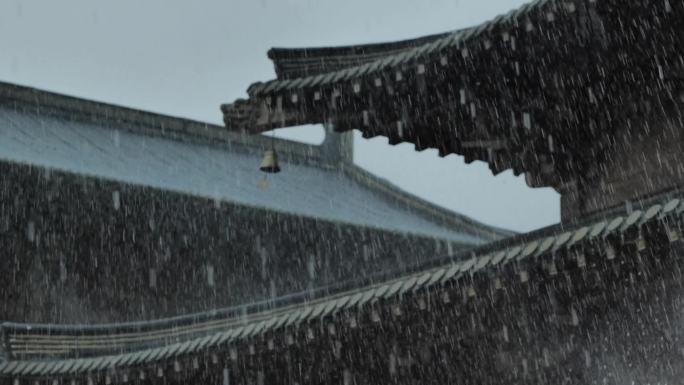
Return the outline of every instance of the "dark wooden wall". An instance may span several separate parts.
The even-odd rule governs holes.
[[[668,120],[659,115],[649,117],[640,122],[634,122],[635,127],[621,129],[610,145],[606,146],[609,150],[597,150],[591,143],[586,144],[587,152],[596,151],[593,155],[595,161],[583,176],[570,180],[561,190],[562,220],[569,222],[580,219],[586,215],[617,207],[623,207],[628,201],[638,208],[638,200],[669,190],[680,188],[684,185],[684,138],[682,134],[683,121],[673,114]]]

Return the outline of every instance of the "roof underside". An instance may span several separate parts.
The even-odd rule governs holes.
[[[249,99],[222,106],[226,126],[230,129],[255,133],[286,126],[326,122],[333,123],[338,130],[360,129],[365,137],[386,136],[391,144],[411,141],[418,149],[437,148],[442,156],[453,153],[464,155],[467,162],[482,160],[488,162],[494,174],[511,168],[515,174],[528,173],[529,185],[560,187],[568,175],[582,175],[587,163],[600,161],[603,148],[612,144],[615,132],[646,116],[671,114],[681,105],[684,88],[683,63],[680,56],[684,31],[684,4],[680,2],[646,2],[635,0],[598,0],[594,1],[538,0],[476,27],[414,41],[383,45],[283,51],[272,51],[278,79],[253,85],[248,89]]]

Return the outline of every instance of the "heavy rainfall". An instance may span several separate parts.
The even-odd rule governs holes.
[[[118,2],[7,0],[0,9],[0,385],[237,384],[684,384],[683,194],[684,2],[680,0],[473,0],[316,2],[308,0]]]

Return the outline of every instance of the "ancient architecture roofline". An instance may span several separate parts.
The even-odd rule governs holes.
[[[274,62],[277,78],[281,80],[311,76],[366,64],[385,57],[407,51],[418,46],[433,42],[450,34],[451,33],[443,33],[423,37],[392,42],[345,46],[329,47],[285,48],[273,48],[268,51],[268,57]]]
[[[181,326],[137,331],[114,328],[111,333],[96,327],[83,326],[78,334],[68,328],[21,324],[3,324],[7,360],[0,364],[0,378],[43,379],[62,380],[88,378],[91,382],[107,384],[125,382],[131,376],[177,376],[200,367],[198,363],[217,364],[280,350],[350,329],[363,328],[385,322],[387,318],[401,317],[406,312],[434,311],[445,306],[465,306],[481,297],[501,299],[500,307],[511,296],[515,297],[561,275],[581,281],[567,283],[587,286],[592,278],[600,281],[603,274],[615,274],[614,269],[619,266],[655,265],[659,263],[650,251],[680,242],[684,200],[672,199],[652,206],[575,228],[562,230],[550,235],[527,238],[518,242],[514,240],[504,247],[475,250],[468,259],[446,264],[347,292],[249,315],[198,322]],[[553,321],[571,326],[583,322],[575,309],[570,307],[564,315],[555,315]],[[127,347],[142,342],[157,345],[128,352]],[[626,279],[636,280],[630,269],[625,269]],[[504,330],[500,338],[509,338]]]
[[[89,123],[98,123],[152,136],[157,136],[195,143],[213,145],[217,144],[261,150],[270,146],[272,139],[259,135],[247,135],[226,131],[224,127],[204,122],[146,111],[67,95],[0,81],[0,106],[10,107],[17,111],[26,111],[56,117],[70,121]],[[315,159],[317,164],[325,164],[325,158],[320,147],[283,139],[275,139],[275,145],[278,151],[289,158],[295,160]]]
[[[97,172],[119,169],[109,167],[108,162],[122,160],[107,155],[110,151],[99,149],[114,144],[110,136],[100,132],[85,141],[85,128],[121,130],[119,142],[139,142],[146,137],[160,137],[167,142],[150,141],[144,151],[154,152],[157,157],[142,155],[138,162],[149,163],[159,158],[171,157],[169,167],[192,168],[201,162],[208,162],[205,172],[213,167],[212,162],[223,162],[236,168],[246,166],[239,160],[247,154],[257,158],[273,143],[283,163],[323,169],[325,174],[317,189],[330,191],[332,183],[343,184],[350,178],[355,191],[364,193],[363,198],[369,201],[374,198],[394,203],[393,207],[430,223],[432,227],[444,235],[440,226],[449,231],[457,231],[482,239],[498,238],[511,235],[510,231],[494,228],[420,199],[365,171],[353,164],[353,148],[351,136],[328,133],[322,145],[312,145],[286,140],[226,131],[223,127],[187,119],[168,116],[69,96],[18,85],[0,82],[0,107],[9,109],[7,114],[20,114],[53,118],[62,122],[72,122],[85,125],[77,135],[67,136],[80,140],[75,146],[90,146],[90,140],[98,142],[93,152],[101,151],[104,155],[91,157],[91,163],[107,163],[103,167],[88,171],[106,179],[129,181],[130,174],[137,175],[144,171],[98,175]],[[191,191],[195,195],[206,197],[218,197],[244,205],[259,207],[259,202],[226,195],[208,188],[201,191]],[[308,178],[310,184],[318,174],[312,169],[298,168],[299,174],[292,166],[289,174],[283,173],[281,179],[286,186],[290,177]],[[321,213],[322,219],[382,229],[382,223],[360,223],[341,218],[327,218]],[[184,179],[170,175],[162,177],[151,171],[146,181]],[[161,183],[153,187],[174,189],[187,192],[178,183],[172,185]],[[226,171],[212,174],[217,180],[232,174]],[[291,207],[268,207],[273,210],[292,213]],[[9,119],[17,124],[30,125],[36,123],[19,121],[19,117],[15,116]],[[120,149],[124,157],[138,158],[137,154]],[[170,149],[168,140],[181,143],[181,147]],[[257,169],[259,159],[255,159],[253,177],[260,176]],[[60,140],[58,146],[66,147],[65,152],[74,150]],[[203,156],[196,156],[205,149],[211,150]],[[214,183],[218,189],[217,181],[207,180],[204,184]],[[297,186],[284,192],[300,189],[304,186]],[[245,174],[236,177],[246,182]],[[176,151],[187,154],[179,158]],[[296,214],[309,216],[313,214],[301,212]],[[420,229],[421,235],[432,235]],[[406,218],[395,223],[408,223]],[[414,231],[403,226],[405,232]],[[66,166],[63,171],[74,171]],[[235,188],[225,188],[233,193]],[[65,126],[63,130],[72,131]]]
[[[560,11],[566,13],[565,9],[552,0],[536,0],[477,26],[451,32],[395,42],[351,46],[308,48],[272,48],[267,55],[274,61],[278,78],[270,81],[253,83],[249,88],[248,93],[252,97],[276,96],[282,91],[297,91],[309,88],[315,89],[336,84],[346,87],[346,82],[371,76],[384,75],[383,70],[406,70],[413,72],[417,68],[406,68],[407,64],[415,65],[431,63],[445,65],[443,58],[454,49],[461,51],[467,43],[482,44],[481,39],[488,39],[492,32],[499,32],[519,27],[520,17],[539,17],[533,12],[542,12],[545,8],[550,12]],[[356,55],[361,64],[344,66],[320,73],[313,70],[310,74],[293,78],[282,67],[293,61],[298,71],[305,72],[307,60],[334,61],[339,56],[343,57]],[[493,40],[488,44],[495,44]]]
[[[396,50],[372,50],[365,56],[363,48],[319,49],[313,51],[323,65],[307,71],[306,49],[294,51],[293,58],[275,56],[278,79],[251,85],[248,90],[249,98],[221,106],[226,127],[231,130],[254,133],[281,127],[330,122],[339,131],[359,129],[365,137],[386,136],[390,144],[410,142],[419,150],[436,148],[442,157],[453,153],[465,156],[465,162],[486,161],[494,174],[510,169],[517,175],[524,173],[530,187],[550,186],[560,191],[582,176],[589,174],[588,169],[605,160],[601,157],[617,136],[647,118],[655,120],[679,109],[684,103],[684,71],[678,58],[682,39],[683,4],[668,2],[668,6],[653,6],[636,0],[620,1],[612,0],[582,1],[538,0],[475,27],[429,38],[417,46]],[[324,65],[327,59],[340,65]],[[298,77],[286,75],[290,68]],[[340,61],[337,56],[354,58]],[[331,69],[320,73],[318,67]]]

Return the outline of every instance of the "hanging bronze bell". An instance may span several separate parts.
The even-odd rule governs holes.
[[[280,169],[277,158],[277,155],[274,149],[269,149],[265,151],[264,156],[260,168],[261,171],[268,173],[276,173],[280,172]]]

